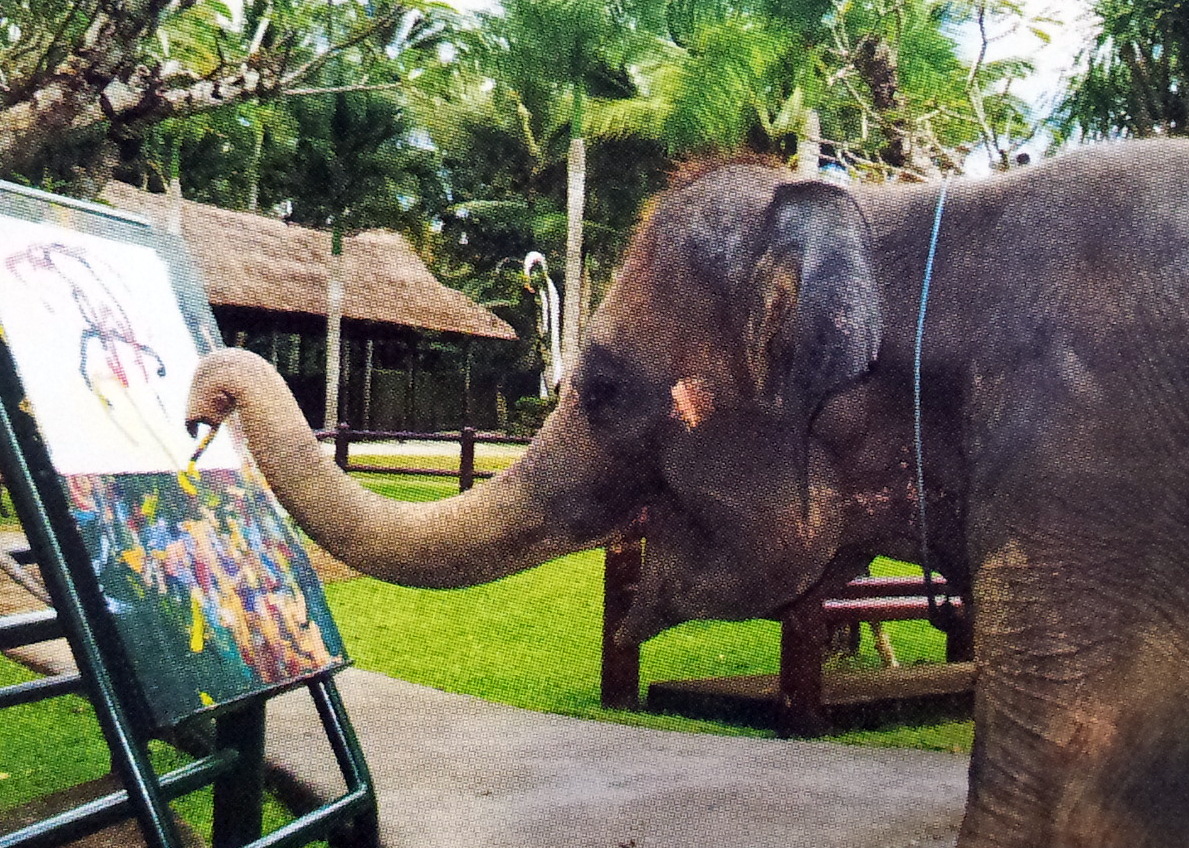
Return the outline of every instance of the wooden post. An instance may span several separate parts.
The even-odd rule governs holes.
[[[473,427],[464,427],[461,432],[460,445],[459,491],[464,492],[472,488],[474,484],[475,439],[476,433]]]
[[[350,428],[348,423],[344,422],[340,422],[335,429],[334,447],[335,445],[334,456],[335,463],[345,471],[349,463]]]
[[[372,429],[371,411],[372,403],[372,384],[374,368],[374,354],[375,344],[373,338],[368,337],[365,343],[363,387],[363,398],[362,429]]]
[[[776,731],[781,738],[822,736],[827,730],[829,725],[822,703],[822,668],[828,636],[828,628],[822,611],[823,595],[817,591],[794,603],[782,618],[781,630],[779,694],[776,715]]]
[[[639,710],[640,645],[636,644],[624,645],[617,643],[614,637],[630,608],[641,573],[643,550],[643,535],[638,525],[621,540],[608,545],[605,551],[604,604],[602,643],[601,700],[603,707],[610,709]]]

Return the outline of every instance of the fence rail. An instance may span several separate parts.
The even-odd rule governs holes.
[[[315,436],[322,441],[334,441],[334,461],[346,472],[377,473],[458,478],[460,492],[472,488],[476,479],[487,479],[494,476],[494,472],[475,470],[475,448],[476,444],[529,445],[531,439],[521,437],[480,435],[474,428],[466,427],[458,433],[422,433],[402,431],[353,430],[346,424],[340,424],[336,429],[315,431]],[[459,470],[360,464],[350,462],[350,448],[353,443],[367,443],[381,441],[419,441],[457,443],[460,447]]]

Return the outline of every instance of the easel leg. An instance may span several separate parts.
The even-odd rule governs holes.
[[[372,779],[358,739],[348,718],[339,693],[332,677],[326,675],[310,682],[309,689],[349,792],[371,787]],[[328,841],[332,848],[372,848],[379,843],[378,809],[373,796],[367,809],[356,816],[347,827],[339,828],[330,833]]]
[[[239,756],[235,766],[214,782],[212,848],[239,848],[261,837],[263,824],[262,818],[264,771],[265,700],[256,699],[244,708],[219,718],[216,723],[216,747],[220,749],[231,747],[238,751]]]

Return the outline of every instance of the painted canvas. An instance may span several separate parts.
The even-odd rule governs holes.
[[[185,399],[200,354],[213,340],[195,338],[183,318],[166,263],[149,247],[86,234],[50,223],[0,217],[0,329],[16,363],[29,406],[50,453],[111,614],[158,724],[168,726],[194,713],[259,692],[282,687],[345,663],[343,646],[304,547],[231,429],[224,428],[194,464],[195,444],[183,426]]]

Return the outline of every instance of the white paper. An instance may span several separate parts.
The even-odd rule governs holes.
[[[48,223],[36,223],[0,216],[0,324],[11,349],[30,403],[59,474],[83,474],[175,472],[185,470],[196,445],[184,428],[184,411],[190,384],[199,356],[174,295],[165,263],[150,248],[83,234]],[[239,468],[241,463],[228,435],[221,432],[201,458],[199,468]]]

